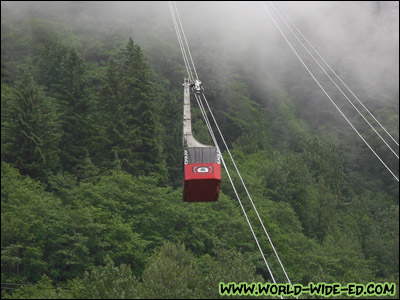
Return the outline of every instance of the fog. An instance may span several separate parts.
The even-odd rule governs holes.
[[[399,20],[398,3],[358,2],[296,2],[280,2],[281,7],[324,58],[346,82],[364,96],[380,101],[398,94],[399,70]],[[305,76],[300,81],[305,81],[316,87],[311,78],[288,45],[263,8],[260,2],[225,2],[216,4],[196,4],[197,9],[187,3],[179,3],[182,19],[192,50],[195,51],[198,39],[202,48],[213,56],[220,56],[222,61],[229,64],[231,61],[242,62],[244,68],[248,67],[255,79],[284,86],[296,84],[300,75]],[[283,31],[310,68],[318,73],[319,69],[282,23],[278,20]]]
[[[296,91],[296,86],[300,88],[307,85],[316,89],[310,91],[310,98],[315,92],[318,99],[321,95],[318,88],[292,51],[265,11],[261,2],[176,2],[199,75],[206,86],[216,84],[218,80],[222,82],[239,69],[241,73],[265,87],[291,90],[293,95]],[[399,2],[357,1],[353,2],[343,1],[313,1],[309,2],[291,1],[289,2],[278,2],[280,6],[324,58],[351,88],[367,101],[384,105],[386,101],[391,101],[398,96],[399,80]],[[142,44],[152,63],[152,54],[161,45],[169,45],[178,58],[180,53],[167,2],[87,2],[83,1],[57,2],[3,2],[1,8],[7,7],[9,13],[23,20],[30,17],[39,17],[69,24],[73,31],[87,27],[92,28],[112,28],[127,38],[131,35],[135,42]],[[277,19],[284,32],[305,61],[316,74],[320,71],[282,23]],[[183,60],[177,62],[183,64]]]
[[[297,116],[305,122],[313,132],[339,142],[344,139],[353,143],[342,143],[348,152],[369,151],[312,78],[292,50],[260,2],[176,2],[197,71],[211,103],[219,101],[228,82],[239,75],[248,85],[252,100],[262,104],[266,111],[275,109],[283,99],[290,98],[295,104]],[[313,1],[307,2],[278,2],[279,6],[352,90],[375,115],[398,141],[399,87],[399,3],[388,1]],[[167,2],[100,2],[74,1],[44,2],[38,1],[14,2],[2,1],[2,22],[25,22],[34,17],[65,25],[65,34],[84,35],[79,40],[81,44],[73,45],[87,60],[91,52],[85,46],[95,47],[99,45],[112,52],[117,44],[123,47],[130,37],[143,48],[145,54],[153,68],[170,81],[172,89],[179,89],[185,75],[184,64]],[[342,111],[358,126],[358,130],[367,136],[375,149],[380,141],[373,141],[371,130],[342,95],[327,78],[268,5],[268,9],[289,41]],[[379,153],[397,171],[398,162],[386,148]],[[362,110],[353,97],[340,85],[354,103]],[[27,22],[24,30],[34,31]],[[104,56],[103,66],[107,64],[108,57]],[[389,110],[391,118],[385,118]],[[383,136],[383,131],[374,123]],[[61,36],[62,41],[69,40]]]

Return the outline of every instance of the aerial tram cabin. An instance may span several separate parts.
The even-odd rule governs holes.
[[[190,102],[190,86],[196,94],[200,92],[200,82],[196,81],[195,85],[190,83],[188,79],[184,79],[184,109],[183,132],[184,162],[184,173],[183,196],[183,200],[187,202],[210,202],[218,200],[221,181],[221,156],[216,146],[208,146],[200,143],[192,136]]]

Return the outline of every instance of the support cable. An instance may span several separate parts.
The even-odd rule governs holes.
[[[227,172],[227,174],[243,212],[245,216],[254,238],[269,272],[274,283],[276,283],[275,279],[269,266],[259,243],[249,220],[246,213],[231,177],[230,174],[215,137],[212,127],[208,118],[200,96],[195,94],[196,99],[211,136],[215,145],[221,156],[223,164]],[[182,36],[183,36],[193,67],[193,71],[195,68],[194,64],[187,41],[184,32],[181,37],[181,35],[177,33],[179,39],[181,44],[183,44],[182,40]],[[267,237],[273,248],[275,254],[290,284],[291,283],[283,266],[268,234],[266,232]],[[245,185],[245,188],[259,219],[265,232],[266,230],[264,225],[257,211],[249,193]],[[186,64],[190,65],[187,58],[187,54],[186,54],[181,46],[181,50],[183,54],[184,60],[187,60]],[[229,150],[230,157],[235,167],[237,172],[239,171]],[[183,27],[180,21],[179,13],[177,12],[177,16],[180,23],[181,29],[183,33]],[[221,132],[218,127],[219,132],[226,146],[225,140]],[[210,107],[206,101],[209,110],[212,114]],[[212,113],[214,122],[218,125]],[[239,172],[242,183],[244,184],[244,182]],[[202,92],[204,98],[205,97],[204,92]],[[178,30],[176,25],[175,30]],[[197,76],[197,72],[195,70],[196,76]],[[174,3],[176,9],[176,4]]]
[[[398,147],[400,145],[399,144],[392,136],[367,108],[361,101],[353,92],[343,81],[339,76],[330,66],[319,53],[312,45],[308,40],[301,32],[298,28],[281,8],[279,4],[275,1],[273,1],[274,3],[277,7],[296,30],[307,43],[315,52],[319,57],[327,66],[339,80],[354,97],[362,106],[368,113],[379,125],[391,139],[395,142]]]
[[[227,168],[226,164],[219,147],[202,101],[200,95],[194,94],[210,134],[215,145],[218,151],[221,155],[222,162],[227,173],[229,179],[233,188],[235,194],[238,200],[257,245],[265,263],[269,272],[274,283],[276,283],[275,279],[270,268],[263,252],[249,220],[245,210],[238,194],[236,188],[230,175],[229,169]],[[268,234],[249,193],[244,183],[243,179],[229,150],[224,139],[209,105],[203,91],[202,93],[209,110],[218,129],[220,135],[224,142],[226,148],[228,149],[230,157],[240,178],[243,185],[244,185],[245,189],[260,221],[269,241],[280,264],[282,268],[289,283],[291,284],[290,280],[283,266]],[[197,74],[186,38],[184,34],[183,28],[176,5],[174,2],[177,17],[179,21],[181,30],[182,30],[182,35],[177,33],[180,44],[184,45],[182,41],[182,36],[185,41],[189,56],[191,60],[196,77],[198,80]],[[188,56],[184,51],[181,45],[181,50],[185,61],[185,65],[190,65],[188,60]],[[176,26],[174,30],[179,31],[178,26]]]
[[[212,111],[206,98],[204,93],[202,93],[204,99],[208,109],[214,122],[225,147],[237,173],[249,199],[252,205],[252,206],[256,213],[258,219],[261,224],[265,234],[267,237],[275,255],[284,273],[286,278],[291,286],[292,284],[282,263],[277,252],[269,235],[264,225],[256,207],[248,190],[246,185],[234,160],[231,153],[229,148],[224,138]]]
[[[196,94],[195,93],[195,97],[200,108],[202,114],[207,126],[214,143],[217,147],[217,151],[220,153],[222,162],[227,174],[235,194],[246,219],[259,250],[270,274],[273,281],[276,285],[276,281],[274,277],[267,261],[260,245],[251,224],[249,219],[244,208],[234,184],[229,171],[227,167],[224,159],[217,142],[212,128],[203,105],[201,101],[201,98]],[[281,298],[282,300],[282,295]]]
[[[301,58],[279,26],[271,14],[268,10],[264,2],[263,1],[263,6],[265,10],[270,17],[273,22],[284,38],[289,45],[292,50],[306,69],[311,76],[325,94],[339,112],[345,119],[357,134],[373,153],[397,181],[399,183],[399,179],[383,161],[379,156],[362,136],[340,109],[332,99],[313,74]]]
[[[213,141],[218,151],[221,155],[221,159],[236,196],[246,219],[259,250],[266,265],[269,273],[274,283],[276,283],[276,281],[271,270],[263,252],[248,217],[241,201],[228,169],[217,142],[212,128],[203,105],[199,96],[195,93],[195,97],[199,106],[201,112],[205,121]],[[189,75],[189,78],[193,78],[192,74],[190,70],[189,62],[187,58],[180,33],[177,25],[174,12],[173,12],[171,3],[169,1],[171,15],[173,19],[175,30],[176,31],[181,50],[185,64],[186,69]],[[190,55],[194,70],[195,70],[193,60]],[[178,19],[180,14],[177,11]],[[182,24],[180,24],[180,25],[183,30]],[[188,45],[186,40],[185,39],[186,45]],[[188,50],[189,54],[190,54],[190,50]],[[197,72],[196,75],[197,78]]]
[[[179,44],[183,57],[183,58],[188,75],[189,79],[189,80],[193,81],[193,76],[186,53],[182,40],[182,39],[177,23],[176,17],[172,6],[171,1],[168,1],[169,6],[174,26],[177,36]]]
[[[177,6],[175,1],[172,3],[174,3],[175,9],[177,13],[178,20],[182,33],[186,46],[188,50],[189,55],[193,68],[194,72],[196,76],[197,81],[198,80],[198,76],[196,70],[193,60],[188,43],[185,35],[183,27],[181,21]]]
[[[385,144],[397,158],[398,159],[400,158],[397,154],[383,138],[365,117],[354,104],[343,91],[335,82],[332,78],[326,71],[323,66],[319,63],[311,52],[307,49],[303,43],[293,31],[287,23],[277,12],[273,6],[269,3],[268,2],[269,5],[275,13],[290,31],[297,40],[307,52],[313,59],[325,74],[342,94],[353,107],[360,115],[364,120],[373,130]]]

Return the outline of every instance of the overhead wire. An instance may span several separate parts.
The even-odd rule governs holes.
[[[209,110],[212,115],[214,122],[218,128],[219,133],[224,142],[225,146],[229,151],[229,155],[241,180],[242,184],[244,184],[247,193],[254,209],[270,243],[281,267],[289,283],[292,284],[286,272],[269,235],[266,230],[264,225],[261,219],[244,182],[234,160],[228,148],[214,116],[206,98],[204,92],[201,92],[204,98]],[[275,282],[275,279],[270,268],[255,234],[241,201],[227,167],[224,159],[221,154],[222,161],[225,168],[227,172],[227,174],[243,212],[245,216],[261,254],[273,281]],[[201,99],[196,93],[195,96],[202,114],[214,143],[216,146],[219,153],[221,153],[206,112]],[[193,66],[193,71],[195,68],[192,57],[189,49],[188,51]],[[183,31],[183,27],[179,17],[178,11],[176,15],[177,15],[179,19],[181,30]],[[188,50],[189,48],[186,38],[183,32],[182,36],[183,34]],[[181,39],[181,35],[177,34],[179,39]],[[197,79],[197,72],[195,71]],[[182,44],[184,42],[179,42]]]
[[[287,23],[276,11],[273,6],[268,3],[272,9],[279,18],[285,25],[297,40],[307,52],[313,59],[320,68],[336,87],[347,100],[359,114],[364,120],[372,129],[379,137],[385,144],[395,156],[399,159],[399,157],[397,154],[390,146],[385,140],[376,130],[360,111],[348,97],[343,91],[336,83],[333,79],[326,71],[323,66],[319,63],[311,52],[307,49],[303,43],[293,31]]]
[[[198,79],[197,71],[196,70],[191,53],[184,31],[181,21],[177,6],[175,1],[173,1],[175,8],[175,9],[177,12],[177,19],[180,25],[181,31],[182,29],[182,34],[187,48],[188,50],[189,55],[193,68],[194,72],[196,76],[196,79]]]
[[[255,239],[258,248],[261,254],[273,282],[276,283],[276,281],[274,277],[271,269],[266,259],[262,249],[248,217],[238,193],[231,177],[230,174],[228,167],[227,167],[224,159],[217,142],[215,137],[210,123],[203,105],[200,98],[195,93],[195,97],[197,101],[209,131],[215,145],[216,145],[217,149],[221,156],[221,160],[225,169],[230,182],[242,210],[250,229],[254,239]]]
[[[285,17],[301,36],[307,43],[311,48],[326,65],[330,70],[339,80],[353,96],[360,104],[366,111],[377,123],[384,131],[395,143],[398,147],[400,145],[399,144],[396,140],[385,128],[375,117],[367,108],[362,102],[345,83],[320,54],[313,46],[309,41],[302,33],[298,28],[281,8],[279,4],[275,1],[272,2],[277,6],[278,9]]]
[[[210,113],[222,140],[226,150],[231,160],[238,175],[243,186],[250,201],[259,221],[261,224],[264,232],[279,263],[289,284],[293,285],[292,284],[288,275],[281,261],[273,243],[264,225],[256,207],[249,192],[245,183],[235,162],[235,161],[232,156],[231,152],[225,140],[212,111],[210,106],[209,105],[205,95],[203,91],[202,95],[204,99]]]
[[[266,259],[250,221],[245,210],[239,195],[234,184],[229,171],[219,147],[218,143],[216,139],[205,109],[202,103],[201,98],[195,92],[195,97],[210,134],[215,145],[217,149],[221,156],[221,160],[225,169],[233,189],[248,224],[254,239],[255,239],[258,248],[261,254],[273,282],[276,283],[275,277],[274,277],[271,269]],[[177,34],[178,40],[180,40],[180,44],[184,43],[181,41],[182,37],[179,33],[178,35],[177,27],[175,27]],[[187,55],[185,55],[181,47],[182,52],[184,60],[187,59]],[[171,15],[173,19],[175,18],[175,13],[174,15],[171,10]],[[194,70],[194,66],[193,59],[191,58],[193,65]],[[184,42],[188,45],[187,40]],[[177,11],[176,15],[180,15]],[[170,8],[173,6],[171,4]],[[187,51],[190,53],[190,50]],[[196,76],[197,78],[197,72]],[[176,3],[175,6],[176,8]],[[186,66],[186,61],[185,64]]]
[[[168,3],[174,26],[178,38],[178,42],[182,53],[185,66],[190,80],[193,80],[193,77],[189,63],[184,46],[182,40],[175,15],[171,2],[172,1],[168,1]]]
[[[398,183],[399,181],[398,177],[393,173],[393,172],[373,149],[359,132],[354,126],[351,122],[344,114],[333,100],[320,83],[305,63],[288,39],[281,29],[279,25],[274,18],[267,8],[265,4],[266,1],[263,1],[262,3],[265,10],[273,22],[292,50],[314,80],[318,85],[334,106],[357,134],[367,146],[385,167],[396,180]]]
[[[241,201],[227,167],[217,142],[211,125],[204,106],[201,97],[196,94],[194,94],[213,141],[221,155],[221,159],[237,198],[259,249],[273,281],[275,282],[274,277],[255,234]],[[205,95],[203,90],[200,95],[202,95],[216,127],[227,151],[236,170],[259,220],[270,243],[281,267],[285,274],[287,280],[291,284],[290,280],[275,248],[257,210],[234,160],[224,138]],[[368,147],[392,175],[397,181],[399,181],[397,177],[376,153],[357,130],[350,121],[339,108],[309,69],[293,47],[263,3],[264,8],[270,16],[276,26],[304,66],[328,98],[339,112],[345,119]],[[175,27],[186,67],[190,78],[193,80],[194,76],[191,72],[188,56],[189,55],[193,69],[196,75],[196,79],[198,79],[197,71],[196,71],[189,47],[178,12],[176,14],[179,22],[179,26],[182,31],[182,36],[180,34],[177,25]],[[323,67],[317,62],[314,56],[305,48],[325,73],[348,100],[351,104],[352,103],[344,93],[327,73]],[[351,105],[358,111],[383,141],[384,140],[353,104]],[[186,54],[183,44],[185,41],[188,54]],[[389,146],[386,142],[385,143],[398,158],[397,154]],[[173,3],[177,12],[176,2]],[[283,21],[281,17],[279,17],[285,24],[288,27],[287,23]],[[345,85],[348,90],[355,96],[347,86]],[[271,6],[275,13],[279,16],[273,7]],[[334,73],[339,79],[342,83],[342,80]],[[174,24],[178,24],[175,19]],[[290,31],[294,34],[292,30]],[[327,66],[331,69],[329,65]],[[364,109],[366,109],[363,104]],[[373,118],[377,121],[375,117]],[[359,102],[362,102],[358,99]],[[184,42],[182,40],[183,37]],[[299,41],[304,46],[304,45]]]

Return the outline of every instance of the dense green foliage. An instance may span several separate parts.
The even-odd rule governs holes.
[[[166,38],[162,19],[151,26],[142,19],[132,32],[117,21],[101,25],[94,20],[90,8],[71,20],[49,18],[45,12],[22,18],[2,3],[1,66],[1,258],[2,298],[219,298],[218,282],[261,282],[272,281],[224,172],[220,197],[216,203],[183,203],[182,198],[182,89],[180,84],[185,75],[178,46],[171,32]],[[225,137],[259,212],[292,282],[305,284],[312,282],[366,283],[371,282],[399,282],[399,219],[398,184],[358,141],[354,142],[354,132],[334,133],[342,130],[333,117],[327,120],[327,129],[301,118],[309,113],[301,108],[302,96],[296,99],[289,92],[279,88],[268,93],[254,80],[249,80],[249,71],[238,62],[220,81],[206,91]],[[238,189],[277,282],[285,282],[285,278],[242,187]],[[203,75],[215,79],[223,68],[213,56],[202,57],[200,48],[197,53]],[[211,142],[199,111],[193,106],[194,134],[200,141]],[[378,114],[387,120],[398,138],[398,103],[397,110],[381,108]],[[82,8],[79,2],[66,5],[73,16]],[[238,176],[232,173],[234,182],[240,183]],[[140,46],[136,39],[144,41],[145,49]]]

